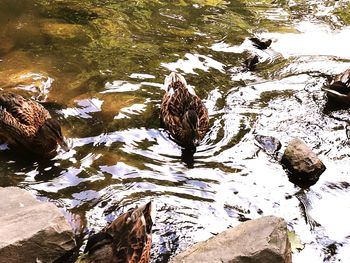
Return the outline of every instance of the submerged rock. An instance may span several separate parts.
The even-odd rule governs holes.
[[[273,216],[268,216],[253,220],[247,221],[234,228],[225,231],[206,241],[198,243],[173,258],[170,263],[193,263],[197,262],[204,263],[248,263],[291,263],[291,247],[288,238],[287,225],[284,219]]]
[[[6,188],[0,188],[0,211],[2,211],[0,215],[0,262],[14,263],[23,262],[54,262],[76,247],[73,233],[71,228],[58,208],[52,203],[38,201],[28,192],[16,187],[8,187]]]
[[[270,155],[276,155],[277,153],[281,148],[281,143],[277,138],[270,136],[259,135],[255,135],[255,139],[256,145]]]
[[[311,186],[317,182],[321,174],[325,171],[326,167],[318,157],[301,139],[295,138],[289,144],[285,150],[281,161],[284,166],[289,172],[289,179],[294,183],[300,186]]]

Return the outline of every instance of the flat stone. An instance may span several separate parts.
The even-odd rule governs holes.
[[[183,252],[174,257],[170,262],[173,263],[193,263],[197,262],[204,263],[291,263],[291,248],[287,232],[287,225],[284,219],[273,216],[267,216],[257,219],[244,222],[234,228],[225,231],[203,242],[199,242]]]
[[[52,203],[38,201],[31,193],[16,187],[8,187],[6,188],[0,188],[0,227],[0,262],[14,263],[23,262],[53,262],[57,260],[73,249],[75,245],[74,235],[72,229],[58,208]]]
[[[326,167],[314,152],[299,138],[296,138],[290,141],[283,155],[281,162],[284,166],[289,172],[289,179],[294,183],[300,186],[311,186],[317,182],[321,174],[325,171]]]

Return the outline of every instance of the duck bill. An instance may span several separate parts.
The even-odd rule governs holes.
[[[196,129],[195,132],[195,136],[194,145],[197,146],[199,144],[200,140],[200,135],[198,129]]]
[[[68,152],[70,149],[67,143],[64,138],[60,138],[57,142],[64,151]]]

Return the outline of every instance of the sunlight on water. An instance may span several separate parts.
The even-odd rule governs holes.
[[[51,201],[64,210],[74,222],[82,252],[89,233],[98,231],[120,214],[135,206],[151,200],[156,204],[157,215],[153,230],[152,262],[168,262],[169,258],[196,242],[206,239],[241,222],[267,215],[281,216],[287,221],[289,230],[296,232],[306,248],[293,254],[293,262],[349,262],[349,232],[346,221],[350,206],[346,203],[349,191],[349,164],[350,149],[345,130],[350,121],[349,109],[332,109],[321,88],[329,78],[350,67],[347,41],[350,37],[346,1],[274,1],[270,3],[250,1],[185,1],[172,3],[164,1],[58,1],[29,0],[21,2],[6,0],[0,4],[0,82],[1,89],[20,93],[40,101],[61,124],[71,150],[67,152],[60,149],[57,156],[50,161],[20,159],[4,145],[0,145],[0,186],[17,186],[27,189],[42,199]],[[159,107],[166,88],[163,80],[173,70],[185,76],[189,88],[201,97],[208,110],[211,128],[193,154],[185,151],[173,141],[161,125],[159,115]],[[327,168],[316,185],[304,190],[290,182],[286,173],[278,162],[255,146],[254,137],[258,134],[274,136],[282,142],[281,154],[292,138],[299,137],[320,156]],[[262,50],[253,45],[251,36],[272,40],[271,46]],[[246,60],[256,55],[259,60],[254,69],[247,68]],[[334,255],[330,251],[333,245],[337,249]],[[313,220],[306,221],[307,215]]]
[[[339,30],[332,30],[328,25],[316,24],[309,22],[303,22],[295,26],[299,33],[266,33],[261,35],[264,37],[273,39],[273,49],[282,54],[286,58],[293,56],[333,56],[345,59],[350,59],[350,56],[347,51],[348,49],[347,41],[343,41],[350,38],[350,27],[343,27]]]
[[[180,59],[176,62],[168,63],[163,63],[160,65],[171,71],[177,71],[177,68],[178,69],[186,73],[196,74],[194,70],[196,69],[207,71],[211,68],[219,70],[221,72],[223,72],[223,67],[225,66],[221,63],[209,57],[203,55],[195,54],[188,54],[188,53],[184,55],[186,59]]]

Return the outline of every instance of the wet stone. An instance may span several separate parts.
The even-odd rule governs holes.
[[[289,144],[285,150],[281,161],[285,168],[288,170],[289,174],[290,181],[302,187],[307,187],[315,184],[318,180],[321,174],[325,171],[326,167],[318,157],[301,139],[295,138]]]
[[[247,221],[234,228],[225,231],[206,241],[198,243],[173,258],[170,263],[191,263],[195,262],[208,263],[258,263],[291,263],[291,246],[288,238],[287,225],[284,219],[273,216],[268,216],[253,220]]]
[[[38,201],[28,192],[16,187],[8,187],[6,188],[0,188],[0,212],[0,262],[14,263],[21,262],[53,262],[58,260],[75,247],[75,242],[73,233],[71,228],[58,208],[52,203]]]
[[[276,138],[271,136],[257,135],[256,134],[255,139],[256,145],[263,150],[268,154],[273,155],[271,154],[276,154],[281,147],[281,145],[280,141]]]

